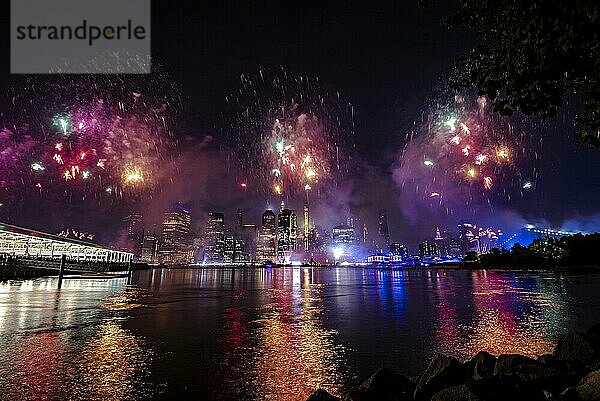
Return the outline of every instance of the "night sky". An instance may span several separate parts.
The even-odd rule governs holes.
[[[238,2],[154,1],[152,12],[152,48],[154,63],[166,71],[181,90],[183,109],[179,115],[180,139],[194,144],[211,142],[200,147],[203,153],[171,188],[166,188],[157,200],[143,206],[156,221],[166,205],[180,199],[191,208],[200,230],[206,210],[217,209],[225,211],[231,222],[238,207],[246,212],[249,220],[256,223],[266,204],[276,205],[278,200],[255,194],[240,193],[235,170],[222,161],[229,145],[223,136],[225,97],[240,87],[240,74],[255,74],[261,68],[283,68],[295,74],[317,76],[330,91],[338,91],[354,105],[356,130],[354,156],[361,167],[343,180],[338,189],[316,203],[315,217],[326,226],[342,222],[348,213],[361,217],[374,233],[377,209],[387,209],[392,240],[414,244],[432,233],[436,225],[451,229],[463,218],[473,219],[475,223],[494,225],[509,231],[528,221],[555,227],[597,229],[600,222],[600,166],[598,150],[589,149],[572,139],[572,107],[567,104],[558,119],[536,124],[535,132],[540,138],[538,167],[540,172],[535,191],[522,198],[516,195],[511,201],[499,200],[473,217],[466,209],[451,216],[428,214],[413,216],[402,203],[401,189],[391,177],[406,142],[406,135],[422,117],[424,111],[435,99],[451,72],[454,60],[476,43],[475,35],[465,31],[449,31],[439,25],[440,18],[456,9],[455,2],[439,2],[425,9],[418,8],[416,1],[370,3],[349,1],[337,2],[304,2],[270,1],[242,3]],[[60,230],[68,219],[85,229],[99,233],[104,240],[114,232],[115,223],[133,207],[125,202],[114,209],[114,214],[98,216],[93,207],[70,207],[67,200],[60,212],[28,210],[0,216],[15,223],[48,230]],[[8,11],[5,4],[1,18],[4,41],[0,69],[0,85],[9,89],[15,79],[8,74]],[[179,157],[194,159],[194,154],[183,152]],[[210,178],[197,178],[210,169]],[[300,210],[303,199],[291,204]],[[27,201],[23,208],[31,208],[33,203]]]

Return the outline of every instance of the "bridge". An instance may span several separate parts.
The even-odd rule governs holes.
[[[120,263],[125,264],[133,260],[133,253],[112,249],[94,243],[61,237],[51,234],[11,225],[0,222],[0,256],[29,259],[60,260],[64,254],[68,261],[75,262],[108,263]]]

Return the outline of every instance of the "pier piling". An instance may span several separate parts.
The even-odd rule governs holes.
[[[64,253],[61,257],[60,267],[59,271],[58,280],[58,289],[60,289],[62,285],[62,282],[65,268],[66,262],[66,256]]]

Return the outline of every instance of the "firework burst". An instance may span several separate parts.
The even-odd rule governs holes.
[[[505,199],[509,201],[512,193],[533,188],[531,182],[522,179],[522,169],[530,154],[536,155],[533,137],[526,132],[527,124],[512,118],[502,118],[487,109],[487,100],[483,98],[473,98],[469,100],[468,96],[457,96],[454,102],[444,103],[436,103],[430,110],[420,127],[412,134],[406,147],[400,158],[398,167],[394,173],[395,180],[400,184],[405,192],[413,188],[417,198],[433,207],[443,207],[446,213],[451,213],[454,207],[486,199],[488,204],[493,200]],[[514,125],[522,127],[517,133]],[[436,198],[436,203],[431,203],[431,198]]]
[[[337,93],[331,93],[323,86],[318,78],[294,75],[284,69],[273,71],[261,70],[255,75],[242,75],[242,87],[238,92],[227,97],[227,101],[232,107],[233,117],[225,119],[232,124],[225,129],[235,155],[263,191],[279,195],[294,196],[313,189],[324,192],[338,181],[350,169],[349,152],[353,145],[354,135],[353,107]]]

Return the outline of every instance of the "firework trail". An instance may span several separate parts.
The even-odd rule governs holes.
[[[326,193],[330,187],[335,185],[351,168],[349,155],[354,143],[354,108],[337,92],[333,93],[327,90],[318,78],[295,75],[282,68],[274,71],[264,69],[253,75],[241,75],[241,89],[226,98],[228,104],[231,108],[230,115],[224,118],[229,124],[225,129],[228,142],[234,150],[234,156],[242,165],[248,177],[240,177],[245,181],[254,182],[259,191],[289,197],[311,192]]]

